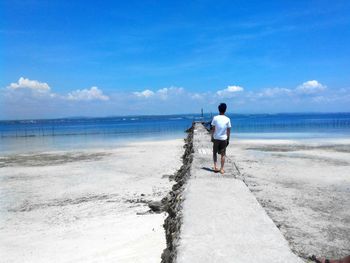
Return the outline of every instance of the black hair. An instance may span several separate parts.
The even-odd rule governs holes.
[[[227,108],[227,105],[224,103],[220,103],[220,105],[218,107],[219,112],[221,113],[225,113]]]

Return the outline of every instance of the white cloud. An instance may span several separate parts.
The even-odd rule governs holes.
[[[314,102],[321,103],[328,102],[332,101],[332,99],[327,97],[321,96],[315,96],[317,97],[313,97],[312,100]]]
[[[233,86],[229,86],[225,89],[217,91],[216,93],[219,97],[223,97],[224,99],[224,97],[228,98],[233,96],[234,94],[234,93],[243,91],[244,90],[243,87],[232,85]]]
[[[270,88],[264,89],[259,92],[252,92],[250,97],[254,98],[282,98],[287,96],[292,97],[295,99],[302,97],[304,95],[316,95],[320,93],[321,92],[326,90],[326,86],[320,83],[316,80],[311,80],[303,83],[295,88],[291,89],[285,88]]]
[[[138,97],[147,98],[148,98],[154,95],[154,92],[148,89],[146,90],[145,90],[141,92],[133,92],[134,95]]]
[[[185,90],[181,87],[178,87],[172,86],[168,88],[162,88],[160,89],[155,92],[151,90],[148,89],[141,92],[133,92],[133,96],[134,95],[141,98],[150,98],[150,97],[154,96],[163,100],[167,100],[169,96],[174,95],[178,95],[183,93],[184,91]]]
[[[160,89],[157,91],[157,95],[162,99],[165,100],[167,99],[169,95],[178,95],[184,92],[184,89],[181,87],[175,87],[173,86],[169,88],[164,88]]]
[[[259,97],[274,97],[286,95],[291,95],[293,91],[289,89],[285,88],[268,88],[263,90],[256,95]]]
[[[307,94],[314,94],[325,90],[326,88],[326,86],[320,83],[316,80],[309,80],[311,81],[307,81],[297,87],[296,90],[297,92]]]
[[[163,89],[159,89],[157,92],[157,93],[160,97],[160,98],[165,100],[166,99],[168,98],[168,88],[161,88]]]
[[[66,95],[62,95],[58,94],[52,92],[51,89],[47,83],[42,82],[21,77],[16,83],[11,83],[7,88],[8,93],[6,93],[6,96],[14,98],[16,97],[20,98],[35,99],[57,99],[68,100],[81,101],[104,100],[109,100],[109,97],[103,94],[102,90],[96,87],[92,87],[89,89],[75,90],[70,92]]]
[[[8,89],[16,90],[17,89],[29,89],[41,92],[45,92],[50,91],[50,88],[48,84],[43,82],[40,82],[36,80],[31,80],[27,78],[20,77],[17,83],[11,83],[8,87]]]
[[[236,92],[243,91],[243,88],[239,86],[228,86],[226,90],[230,92]]]
[[[204,94],[196,93],[192,94],[191,93],[191,98],[195,100],[203,100],[204,98]]]
[[[71,91],[73,92],[68,93],[67,98],[68,100],[81,101],[101,100],[104,101],[109,100],[109,97],[103,94],[102,90],[101,90],[97,87],[91,87],[90,89],[86,89]]]

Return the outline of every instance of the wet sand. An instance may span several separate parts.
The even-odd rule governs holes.
[[[149,213],[147,202],[160,199],[168,193],[172,185],[168,178],[175,173],[182,163],[181,157],[183,153],[183,139],[174,140],[139,142],[131,144],[112,150],[99,149],[78,151],[45,152],[0,156],[0,246],[1,262],[159,262],[162,251],[166,246],[163,225],[166,214]]]
[[[228,151],[229,158],[235,162],[242,178],[289,242],[293,251],[301,257],[306,258],[312,254],[329,258],[340,258],[350,254],[350,140],[346,139],[340,140],[299,140],[295,141],[287,140],[240,140],[232,141]]]

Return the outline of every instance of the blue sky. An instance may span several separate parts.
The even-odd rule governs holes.
[[[329,112],[350,111],[350,1],[344,1],[174,1],[79,1],[1,0],[0,49],[0,119],[43,118],[74,116],[108,116],[115,115],[189,113],[198,112],[203,107],[205,111],[215,111],[218,103],[222,101],[227,102],[230,112],[247,113],[302,112]]]

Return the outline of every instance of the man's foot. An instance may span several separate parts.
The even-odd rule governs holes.
[[[220,169],[220,173],[223,174],[225,173],[224,169]]]
[[[216,167],[214,167],[213,170],[215,173],[219,172],[220,170]]]

